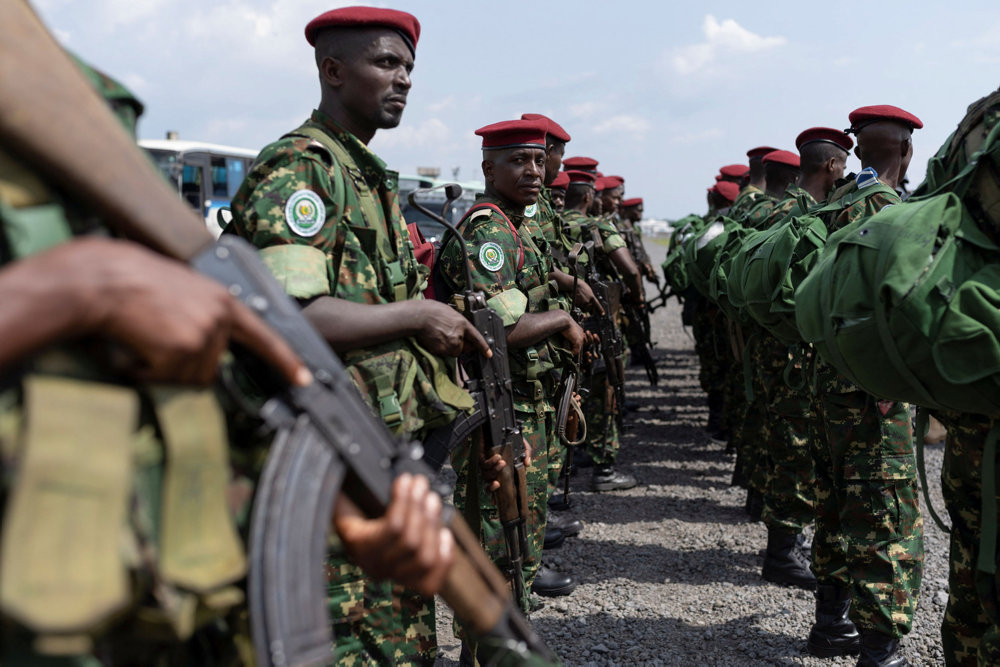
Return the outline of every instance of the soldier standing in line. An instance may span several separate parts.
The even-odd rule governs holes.
[[[565,202],[566,190],[569,184],[569,176],[563,171],[559,171],[549,186],[550,196],[550,200],[554,211],[558,214],[562,214],[565,207]]]
[[[850,601],[850,619],[861,635],[859,666],[895,667],[908,663],[898,651],[899,639],[910,631],[919,593],[923,561],[923,521],[920,513],[909,409],[905,403],[878,399],[860,389],[817,355],[814,373],[817,416],[814,442],[817,506],[812,568],[820,584],[837,591],[836,600]],[[898,107],[884,105],[858,108],[849,115],[851,131],[857,135],[856,154],[864,167],[856,179],[832,193],[828,201],[840,205],[820,215],[831,233],[901,201],[894,188],[905,175],[912,153],[912,131],[923,126],[919,119]],[[808,648],[813,654],[831,656],[859,651],[854,631],[838,614],[821,613],[818,604],[816,621],[810,633]]]
[[[524,438],[535,452],[527,469],[529,554],[523,565],[525,583],[539,595],[568,595],[576,587],[576,581],[545,566],[541,561],[548,505],[548,442],[555,437],[554,404],[557,383],[552,372],[558,367],[563,345],[576,355],[585,341],[584,331],[560,305],[552,280],[562,292],[573,289],[572,279],[553,266],[546,239],[525,210],[537,204],[545,171],[546,122],[542,120],[519,120],[494,123],[475,131],[482,139],[485,191],[457,226],[467,244],[468,257],[461,257],[461,245],[454,241],[444,244],[438,262],[445,280],[456,292],[465,288],[466,264],[470,268],[474,289],[486,292],[488,305],[499,314],[507,330],[507,342],[517,414]],[[502,532],[493,502],[486,493],[478,493],[484,543],[494,561],[504,560]],[[466,499],[456,496],[456,504],[477,503],[476,491],[469,487]],[[457,458],[452,462],[461,477],[467,476],[467,465]]]
[[[414,258],[413,248],[399,210],[397,175],[366,147],[377,130],[398,126],[405,108],[420,26],[416,18],[402,11],[349,6],[321,14],[306,25],[305,37],[314,48],[321,86],[321,103],[306,123],[263,149],[232,202],[234,217],[230,230],[261,248],[261,258],[290,295],[302,302],[305,314],[343,360],[360,394],[393,433],[421,437],[472,407],[472,398],[451,379],[454,358],[468,346],[489,355],[488,345],[465,318],[444,303],[424,300],[419,292],[425,274]],[[436,653],[434,600],[389,582],[377,582],[363,575],[356,562],[338,553],[328,563],[330,607],[339,660],[433,663]]]
[[[754,205],[763,194],[766,187],[766,178],[762,160],[765,155],[779,149],[768,146],[760,146],[747,151],[749,164],[745,182],[741,184],[740,192],[733,204],[732,210],[734,215],[740,215]]]
[[[0,663],[81,664],[252,664],[242,592],[235,587],[247,564],[231,504],[241,490],[229,484],[231,450],[222,407],[207,386],[216,378],[224,349],[234,340],[258,355],[294,384],[307,385],[312,378],[285,343],[218,283],[130,242],[112,239],[87,198],[67,191],[0,145],[0,295],[0,369],[5,379],[0,436],[0,512],[3,516],[0,565]],[[440,506],[425,484],[401,475],[387,516],[371,522],[340,502],[334,520],[342,540],[370,568],[431,595],[439,587],[450,560],[450,535],[441,527]],[[132,135],[143,106],[114,80],[78,62]],[[128,368],[112,361],[109,349],[127,350],[136,362]],[[175,467],[180,447],[187,465],[199,468],[200,476],[181,475]],[[60,564],[68,553],[94,567],[69,569]],[[63,107],[69,124],[77,106],[86,107],[90,101],[81,97]],[[408,519],[421,544],[403,538],[401,516]],[[75,81],[54,70],[59,90],[74,90]],[[119,159],[112,147],[107,155],[93,154],[94,161]],[[110,116],[106,126],[90,127],[97,134],[114,127]],[[31,55],[56,63],[61,53],[41,55]],[[236,478],[245,480],[253,471],[238,469]],[[151,170],[151,186],[163,186]]]

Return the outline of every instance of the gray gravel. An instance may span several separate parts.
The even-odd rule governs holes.
[[[640,479],[638,488],[602,494],[588,492],[589,470],[574,476],[571,515],[585,521],[584,533],[545,555],[548,562],[581,582],[571,596],[545,599],[545,607],[531,616],[532,625],[567,665],[854,665],[855,659],[816,659],[805,653],[805,639],[813,619],[814,603],[811,592],[768,584],[759,575],[767,532],[762,523],[749,523],[743,510],[745,491],[729,486],[734,461],[703,430],[708,411],[697,379],[698,365],[689,331],[682,329],[676,301],[652,315],[661,385],[651,389],[641,368],[628,369],[627,395],[639,401],[639,411],[628,414],[619,465]],[[939,627],[947,598],[948,539],[925,512],[925,566],[922,593],[913,630],[902,642],[903,653],[913,665],[943,665]],[[438,602],[439,665],[457,665],[459,643],[451,633],[451,611]],[[927,474],[936,511],[945,514],[938,481],[943,449],[940,445],[926,448]],[[663,247],[648,239],[646,245],[657,265],[662,259]]]

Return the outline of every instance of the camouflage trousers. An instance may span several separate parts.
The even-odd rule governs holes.
[[[720,345],[720,338],[716,326],[716,320],[724,320],[719,310],[706,299],[700,295],[692,298],[696,300],[692,308],[692,331],[695,341],[695,350],[699,360],[699,381],[702,388],[706,393],[721,392],[725,379],[725,360],[726,348]]]
[[[532,448],[532,460],[525,472],[527,486],[528,512],[526,523],[529,551],[523,557],[521,575],[528,591],[540,566],[547,518],[549,490],[548,464],[549,444],[555,437],[554,413],[543,403],[544,410],[537,413],[517,412],[521,425],[522,435]],[[484,488],[477,470],[468,464],[474,451],[477,457],[481,444],[472,441],[452,453],[452,464],[458,476],[454,494],[454,504],[466,517],[471,529],[476,533],[490,558],[503,573],[510,572],[510,561],[498,512],[492,497]],[[473,493],[478,493],[478,503],[469,502]]]
[[[620,446],[620,436],[616,417],[613,411],[613,402],[608,395],[610,390],[607,380],[607,375],[604,371],[595,373],[591,376],[590,391],[584,399],[582,407],[586,418],[587,430],[586,451],[597,466],[613,465],[616,461]]]
[[[764,360],[760,326],[744,324],[740,325],[731,324],[730,329],[730,339],[738,347],[733,353],[735,362],[732,367],[731,389],[733,396],[735,426],[733,430],[739,433],[737,444],[737,466],[739,474],[754,491],[763,494],[767,483],[767,461],[768,433],[766,388],[761,371]]]
[[[909,632],[919,595],[923,561],[923,524],[918,501],[918,489],[908,406],[904,403],[881,401],[853,387],[845,378],[831,380],[832,367],[825,366],[816,403],[813,444],[816,481],[816,530],[813,546],[813,570],[819,582],[849,588],[852,598],[850,617],[857,627],[899,638]],[[829,391],[839,387],[848,391]]]
[[[335,640],[333,662],[339,665],[375,665],[398,664],[433,665],[437,652],[434,598],[423,597],[392,582],[377,582],[368,577],[355,565],[342,556],[332,554],[327,559],[328,606]]]
[[[804,380],[802,362],[796,362],[788,379],[793,383],[801,382],[801,386],[793,387],[786,383],[785,373],[790,361],[789,348],[764,330],[760,342],[760,363],[755,366],[760,380],[757,390],[764,393],[767,413],[764,434],[766,442],[766,477],[764,495],[763,521],[768,527],[798,533],[806,526],[813,523],[815,516],[815,479],[813,459],[810,447],[810,423],[813,417],[811,394]]]
[[[978,570],[982,532],[983,470],[984,452],[990,430],[998,425],[998,420],[979,415],[946,413],[934,415],[946,426],[948,432],[942,473],[943,492],[951,523],[949,574],[949,598],[942,625],[942,641],[947,665],[1000,665],[1000,579],[994,574],[989,574]],[[994,506],[1000,505],[1000,498],[993,498]]]

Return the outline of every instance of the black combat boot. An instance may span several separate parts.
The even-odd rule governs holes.
[[[762,519],[762,514],[764,503],[763,494],[757,491],[752,488],[748,488],[747,498],[745,506],[745,509],[751,522],[760,522]]]
[[[543,549],[555,549],[561,547],[565,539],[565,534],[549,520],[546,525],[543,543]]]
[[[582,531],[583,525],[581,521],[567,516],[561,516],[554,512],[550,512],[547,517],[546,534],[550,528],[555,528],[562,532],[565,537],[573,537],[578,535]]]
[[[851,602],[848,589],[833,584],[818,584],[816,592],[816,621],[812,627],[807,642],[807,649],[810,654],[817,657],[826,658],[847,655],[857,655],[860,649],[860,636],[854,625],[847,617]]]
[[[599,492],[629,489],[634,487],[638,484],[636,478],[626,473],[614,470],[613,466],[608,465],[606,466],[595,466],[593,477],[593,490]]]
[[[857,667],[909,667],[910,663],[898,651],[899,639],[871,630],[861,630],[860,653]]]
[[[809,590],[814,590],[816,586],[816,580],[809,568],[809,562],[801,553],[797,546],[797,534],[769,528],[768,533],[768,539],[762,571],[762,575],[765,580],[778,584],[794,586]]]
[[[707,402],[709,410],[709,414],[705,430],[715,439],[726,440],[723,436],[725,431],[722,420],[723,406],[723,400],[722,395],[717,392],[710,392],[707,397]]]
[[[572,577],[562,574],[557,571],[550,568],[543,562],[532,584],[532,591],[538,595],[551,597],[568,595],[576,588],[576,582]]]

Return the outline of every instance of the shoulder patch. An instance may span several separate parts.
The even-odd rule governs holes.
[[[493,272],[497,272],[504,266],[505,260],[504,254],[502,248],[496,243],[491,241],[483,244],[480,248],[478,257],[481,264],[486,270]]]
[[[325,206],[321,198],[313,190],[303,189],[295,192],[288,198],[285,208],[285,217],[289,228],[299,236],[310,237],[316,235],[325,224],[326,216]]]

